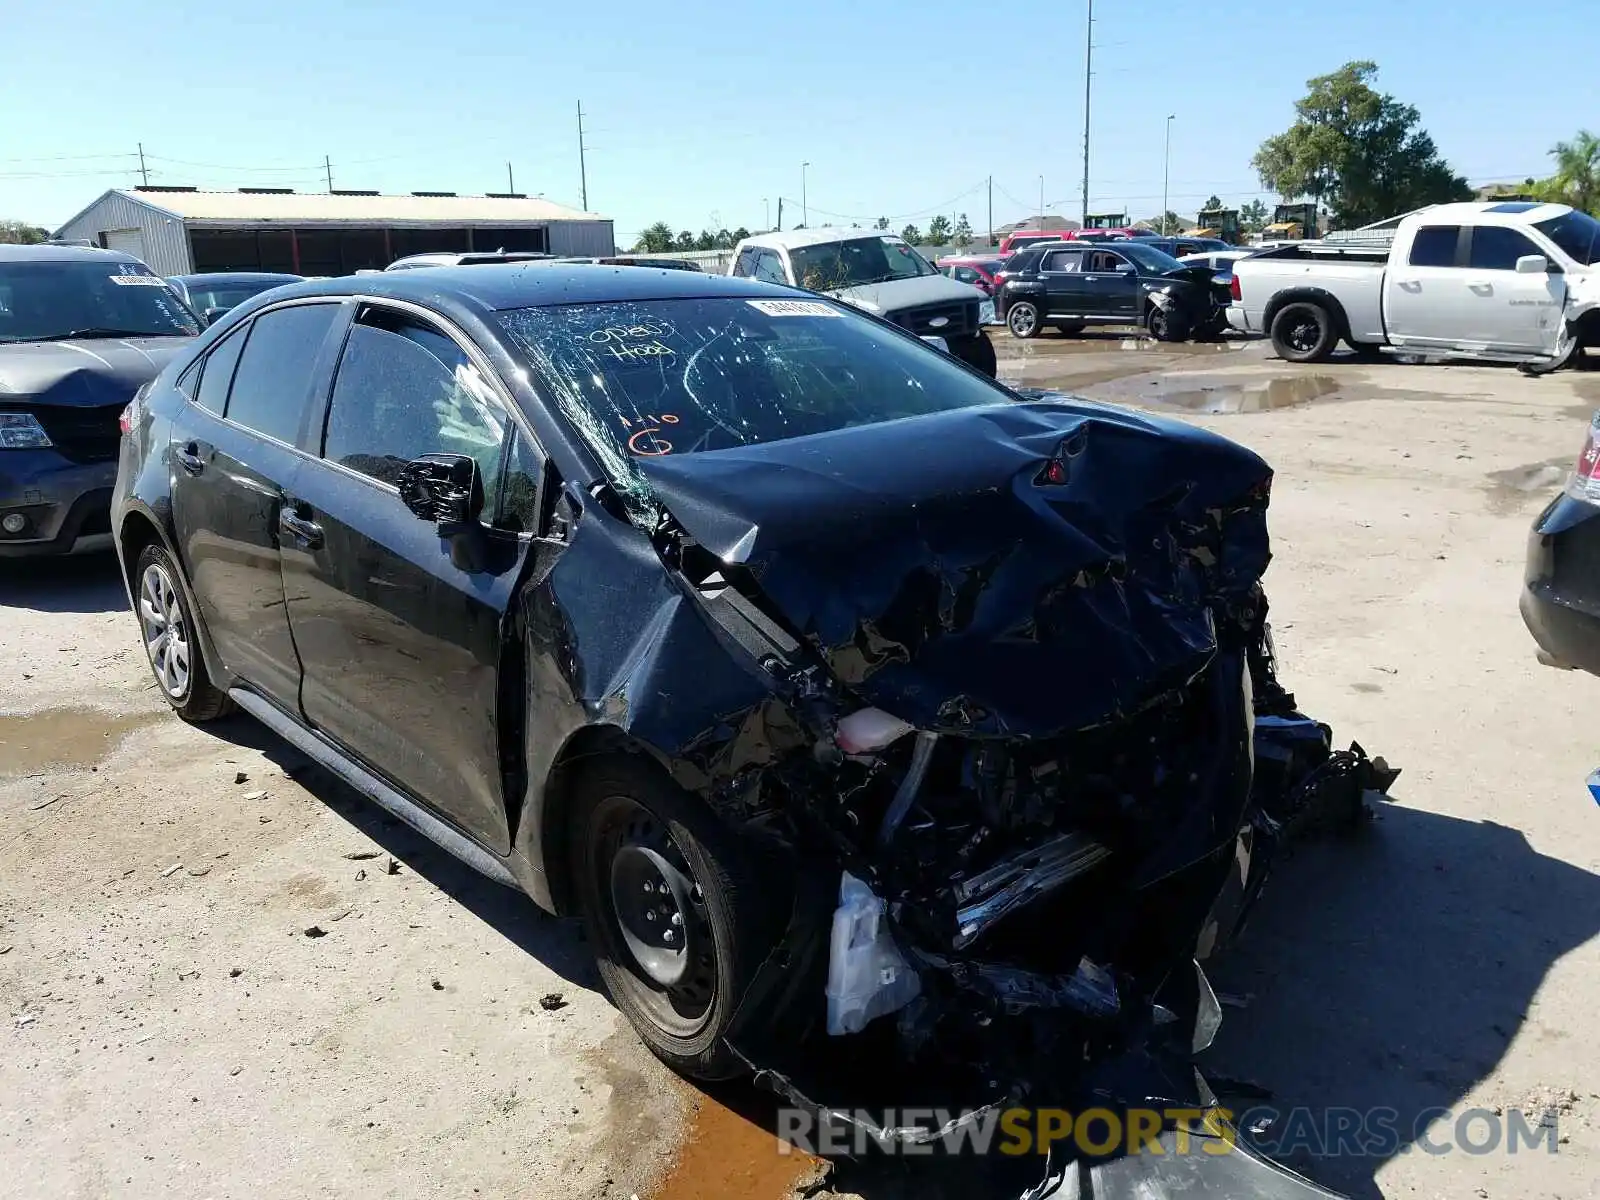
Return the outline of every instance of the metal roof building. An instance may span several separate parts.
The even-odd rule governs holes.
[[[297,193],[287,189],[242,189],[234,192],[151,186],[108,191],[54,232],[57,240],[83,240],[136,255],[162,276],[224,270],[283,271],[306,275],[343,275],[362,269],[379,269],[406,255],[435,251],[526,250],[571,255],[609,255],[615,252],[612,220],[517,193],[464,196],[439,191],[387,196],[372,192]]]

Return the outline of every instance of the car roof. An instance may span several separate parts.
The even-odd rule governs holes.
[[[1480,221],[1484,216],[1492,219],[1487,223],[1502,223],[1518,225],[1528,225],[1560,217],[1573,210],[1568,205],[1520,201],[1493,201],[1489,202],[1459,202],[1434,205],[1411,215],[1422,216],[1429,224],[1441,221]]]
[[[48,243],[39,243],[31,245],[0,245],[0,262],[32,261],[97,262],[124,262],[143,263],[138,258],[127,253],[93,247],[59,245]]]
[[[897,235],[885,230],[870,230],[855,228],[838,228],[821,227],[797,230],[777,231],[752,235],[742,241],[741,245],[786,249],[851,240],[886,238],[900,240]]]
[[[192,285],[265,282],[280,283],[298,282],[305,277],[287,273],[237,271],[228,271],[179,275],[167,277],[181,282],[186,286]]]
[[[791,298],[798,290],[745,278],[673,269],[542,261],[453,267],[429,267],[292,284],[276,293],[278,299],[300,296],[367,296],[407,301],[427,306],[456,303],[486,311],[574,304],[719,297]]]

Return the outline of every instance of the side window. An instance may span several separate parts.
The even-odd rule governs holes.
[[[309,395],[317,356],[339,310],[337,304],[308,304],[267,311],[253,320],[238,361],[224,414],[228,419],[279,441],[294,445]],[[208,381],[202,373],[201,393],[208,391]]]
[[[510,432],[512,442],[500,496],[500,507],[495,522],[498,527],[518,533],[538,533],[539,511],[540,458],[527,436],[513,426]]]
[[[981,278],[979,274],[975,269],[965,266],[958,266],[954,271],[954,278],[958,281],[970,284],[977,284]]]
[[[755,271],[756,279],[779,284],[787,284],[788,282],[780,255],[775,250],[765,249],[759,252]]]
[[[1460,232],[1460,226],[1426,226],[1418,229],[1410,251],[1408,262],[1413,266],[1440,267],[1451,267],[1455,265],[1456,250]]]
[[[1069,250],[1057,250],[1045,255],[1039,270],[1050,272],[1077,272],[1081,270],[1083,256],[1081,251]]]
[[[241,330],[231,334],[214,347],[199,365],[200,375],[192,397],[199,406],[217,415],[222,415],[226,407],[228,393],[246,338],[245,331]]]
[[[412,459],[428,453],[461,453],[477,460],[485,487],[485,513],[495,512],[503,441],[509,422],[502,403],[465,353],[451,338],[404,315],[378,308],[367,308],[352,327],[337,370],[324,433],[323,458],[391,486],[397,485],[401,468]]]
[[[1501,226],[1484,225],[1472,227],[1469,263],[1471,268],[1485,270],[1514,271],[1518,257],[1543,253],[1528,238],[1517,230]]]
[[[733,273],[737,277],[750,277],[756,274],[756,262],[760,251],[755,247],[747,247],[738,254]]]
[[[1089,270],[1098,273],[1115,273],[1124,261],[1119,255],[1108,251],[1096,251],[1091,256],[1092,260]]]

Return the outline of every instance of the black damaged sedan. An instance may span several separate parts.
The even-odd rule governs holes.
[[[171,364],[129,410],[114,505],[115,534],[142,639],[165,697],[195,722],[241,708],[454,854],[553,912],[581,915],[612,998],[657,1055],[688,1074],[712,1078],[750,1067],[792,1098],[815,1098],[830,1085],[802,1044],[896,1057],[895,1080],[969,1080],[976,1095],[1047,1066],[1057,1080],[1169,1041],[1181,1058],[1210,1038],[1217,1007],[1193,959],[1230,933],[1258,890],[1273,848],[1317,798],[1353,814],[1372,771],[1359,752],[1336,752],[1274,680],[1261,591],[1270,471],[1256,455],[1205,431],[1085,403],[1019,397],[892,326],[825,298],[753,281],[675,271],[547,264],[406,272],[300,284],[245,303]],[[1255,1159],[1213,1158],[1230,1194],[1319,1195]],[[1193,1087],[1193,1071],[1175,1070],[1158,1094]]]

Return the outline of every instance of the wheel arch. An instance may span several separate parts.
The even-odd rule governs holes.
[[[1323,288],[1309,287],[1296,287],[1281,291],[1272,297],[1263,311],[1261,330],[1270,334],[1273,322],[1284,307],[1294,303],[1311,302],[1322,306],[1330,313],[1335,325],[1336,338],[1348,341],[1351,335],[1349,320],[1346,311],[1336,295]]]
[[[217,656],[202,612],[198,604],[182,558],[178,553],[165,523],[141,501],[129,500],[116,530],[115,539],[122,579],[132,609],[136,610],[138,602],[135,574],[139,557],[149,545],[158,545],[168,554],[176,567],[177,580],[192,615],[199,650],[208,674],[215,685],[225,691],[228,675]]]

